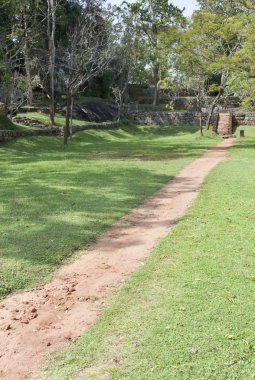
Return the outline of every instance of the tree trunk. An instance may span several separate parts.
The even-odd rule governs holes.
[[[200,131],[200,135],[203,136],[203,114],[202,110],[203,102],[203,86],[201,92],[201,85],[197,93],[196,97],[197,105],[197,109],[199,113],[199,121]]]
[[[71,103],[70,114],[70,138],[72,138],[73,132],[73,110],[74,102],[74,98],[72,95],[71,99]]]
[[[158,105],[159,101],[159,64],[155,64],[153,69],[154,75],[154,94],[153,105],[156,106]]]
[[[200,109],[199,112],[199,116],[200,130],[200,135],[203,136],[203,118],[202,109]]]
[[[221,78],[221,87],[219,91],[210,108],[207,120],[206,125],[207,130],[209,130],[210,125],[212,117],[214,110],[220,99],[224,93],[225,87],[226,89],[227,82],[229,75],[227,71],[226,73],[222,73]]]
[[[119,124],[121,117],[121,113],[123,105],[123,94],[125,90],[125,87],[123,91],[119,90],[119,99],[118,112],[117,121]]]
[[[120,121],[121,111],[121,104],[118,104],[118,108],[117,119],[117,123],[121,122]]]
[[[70,121],[71,109],[72,99],[70,94],[67,94],[66,112],[66,119],[64,129],[64,144],[67,145],[69,136],[70,136]]]
[[[55,35],[56,21],[56,17],[55,0],[48,0],[48,11],[47,18],[48,32],[49,58],[49,65],[50,87],[50,120],[52,127],[55,123],[55,87],[54,83],[55,69],[55,54],[56,56],[55,47]]]
[[[29,51],[28,27],[27,22],[27,18],[25,12],[24,15],[24,35],[25,39],[24,44],[24,52],[25,66],[27,82],[28,87],[27,94],[27,99],[29,104],[31,105],[33,102],[33,95],[32,80],[30,68]]]
[[[209,112],[206,123],[206,129],[209,130],[210,126],[213,113],[215,108],[218,103],[219,100],[223,94],[223,90],[220,90],[218,94],[214,100],[213,101],[210,107]]]

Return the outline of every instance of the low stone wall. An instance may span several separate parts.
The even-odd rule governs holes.
[[[247,113],[234,112],[233,115],[233,122],[235,126],[241,126],[248,125],[255,126],[255,112],[245,112]]]
[[[132,119],[135,123],[150,125],[172,125],[176,126],[181,125],[198,125],[200,117],[199,113],[195,111],[176,112],[164,111],[158,111],[147,109],[144,107],[137,107],[129,108],[124,109],[124,115],[128,118]],[[255,126],[255,112],[249,112],[243,113],[238,110],[230,109],[233,116],[233,125],[236,126],[248,125]],[[217,125],[219,115],[222,111],[218,111],[213,114],[212,120],[212,124],[215,130]],[[203,115],[203,124],[206,121],[208,113],[204,112]]]
[[[139,110],[129,110],[125,112],[125,116],[131,119],[138,124],[155,125],[171,125],[175,126],[186,125],[199,125],[199,113],[194,111],[180,112],[154,111],[137,109]],[[20,131],[4,130],[0,130],[0,142],[4,142],[16,138],[38,136],[59,136],[63,135],[63,128],[52,127],[51,128],[41,125],[39,129],[31,129]],[[73,127],[73,133],[86,130],[95,130],[100,129],[104,130],[119,128],[119,122],[107,122],[105,123],[94,123]],[[243,113],[237,112],[233,112],[233,122],[234,126],[251,125],[255,125],[255,112]],[[212,121],[215,130],[218,119],[218,113],[214,113]],[[203,122],[205,122],[207,115],[205,112],[203,115]]]
[[[139,124],[154,125],[171,125],[175,126],[184,125],[198,125],[200,121],[200,114],[194,111],[176,112],[158,111],[142,109],[135,109],[131,110],[129,109],[125,111],[125,116],[131,119],[135,122]],[[214,114],[212,120],[212,124],[216,125],[218,117],[218,114]],[[205,112],[203,115],[203,121],[206,121],[207,114]]]
[[[5,142],[15,138],[27,137],[38,136],[56,136],[61,134],[61,130],[58,128],[44,128],[46,129],[38,130],[25,130],[21,131],[5,130],[0,130],[0,142]]]
[[[199,115],[195,112],[178,112],[156,111],[143,109],[131,110],[130,109],[125,111],[125,116],[130,119],[137,123],[141,124],[152,125],[167,125],[167,124],[171,125],[192,124],[197,124],[199,120]]]
[[[4,142],[8,141],[12,139],[24,137],[43,136],[59,136],[63,135],[63,128],[51,127],[53,128],[47,128],[35,130],[26,130],[20,131],[4,130],[0,130],[0,142]],[[119,127],[119,123],[117,122],[108,122],[106,123],[90,124],[78,126],[73,126],[73,133],[86,130],[99,130],[99,129],[103,130],[114,129]]]
[[[11,120],[15,123],[20,124],[26,126],[37,128],[46,128],[46,125],[41,122],[26,117],[16,116]]]
[[[197,99],[194,97],[178,97],[174,99],[173,103],[174,109],[178,110],[182,109],[189,110],[195,110],[197,107]],[[225,98],[221,98],[218,104],[217,108],[220,110],[236,108],[240,107],[241,103],[240,99],[237,97],[232,96]],[[203,107],[207,108],[211,105],[215,98],[215,97],[211,96],[207,96],[205,100]]]

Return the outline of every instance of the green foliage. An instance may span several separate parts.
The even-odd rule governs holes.
[[[242,98],[244,108],[249,109],[254,109],[255,89],[255,79],[254,81],[255,72],[254,57],[255,51],[254,47],[255,39],[255,17],[253,12],[249,15],[243,15],[239,17],[239,21],[238,25],[240,30],[240,38],[242,42],[241,49],[235,54],[234,61],[235,65],[233,69],[232,76],[229,82],[229,90],[234,92]]]
[[[93,327],[67,351],[61,354],[52,361],[50,371],[44,377],[48,380],[90,379],[155,380],[169,379],[192,380],[239,380],[253,379],[255,371],[254,352],[255,341],[254,320],[255,287],[254,236],[255,232],[254,203],[255,184],[253,178],[255,159],[254,127],[246,129],[246,139],[237,141],[230,154],[230,159],[221,164],[210,174],[202,188],[199,198],[185,217],[180,221],[171,234],[160,243],[142,268],[133,275],[130,281],[122,287],[118,295]]]
[[[182,11],[176,6],[167,0],[158,0],[154,1],[150,0],[144,1],[140,0],[129,5],[132,14],[139,17],[138,22],[145,33],[149,35],[154,35],[158,33],[164,29],[182,18]]]
[[[165,184],[185,165],[217,141],[210,135],[203,139],[199,138],[195,127],[149,127],[129,125],[115,130],[105,131],[88,131],[75,134],[68,147],[64,147],[61,137],[44,137],[20,139],[0,146],[1,164],[0,191],[0,223],[1,227],[0,256],[0,299],[15,290],[34,286],[48,279],[56,268],[70,258],[75,250],[86,247],[99,234]]]
[[[114,14],[118,21],[115,25],[115,33],[119,42],[119,43],[116,47],[115,55],[116,53],[115,61],[113,64],[113,70],[114,76],[113,81],[113,85],[123,89],[126,85],[126,83],[146,83],[148,78],[146,66],[149,64],[150,60],[148,56],[148,42],[142,38],[140,29],[137,27],[136,18],[134,18],[130,10],[130,5],[124,2],[121,7],[115,7]]]
[[[119,87],[125,94],[127,83],[154,84],[156,91],[166,78],[173,77],[171,85],[174,90],[192,86],[197,93],[203,87],[204,92],[210,92],[209,85],[221,86],[214,89],[213,94],[221,91],[229,94],[234,91],[244,99],[244,103],[252,105],[255,96],[253,88],[254,66],[254,14],[255,6],[253,0],[198,0],[201,9],[195,12],[189,26],[183,16],[182,11],[169,0],[139,0],[132,3],[124,1],[121,6],[105,9],[103,0],[84,1],[68,0],[60,0],[56,9],[56,29],[55,40],[56,50],[55,91],[60,95],[64,92],[70,67],[77,73],[77,66],[90,69],[93,65],[83,63],[87,53],[90,61],[88,49],[81,45],[86,39],[74,39],[79,21],[83,14],[84,20],[93,19],[97,25],[93,31],[93,40],[98,35],[105,35],[105,41],[110,41],[112,62],[107,66],[84,81],[77,80],[79,91],[86,85],[89,95],[110,97],[110,87]],[[47,2],[43,0],[12,0],[6,1],[0,0],[0,83],[2,99],[8,106],[12,97],[18,103],[24,94],[31,98],[31,89],[40,86],[49,96],[48,58],[47,17]],[[234,83],[235,77],[239,85],[239,89]],[[247,83],[251,88],[250,94],[247,90]],[[106,44],[102,43],[101,50]],[[73,54],[72,59],[67,59]]]
[[[215,82],[214,88],[207,87],[211,92],[220,91],[224,92],[226,95],[236,93],[243,101],[243,108],[248,109],[254,109],[255,89],[254,76],[255,72],[254,59],[255,24],[254,11],[255,9],[254,2],[249,0],[242,0],[238,1],[226,0],[213,1],[209,0],[200,0],[201,10],[196,12],[193,17],[193,22],[190,28],[184,35],[184,41],[187,37],[186,47],[189,51],[190,55],[184,62],[188,62],[188,68],[184,66],[185,75],[189,78],[192,74],[192,67],[197,68],[197,72],[203,73],[204,78],[214,76],[224,75],[226,79],[224,87],[220,82]],[[185,57],[185,52],[178,52],[180,60]],[[196,49],[192,48],[195,42]]]
[[[212,13],[200,10],[193,15],[191,23],[188,29],[182,33],[179,44],[176,46],[174,58],[176,70],[181,73],[183,83],[190,89],[194,90],[199,98],[200,106],[205,102],[200,100],[211,93],[223,95],[227,94],[228,81],[236,70],[237,56],[241,49],[241,44],[240,27],[242,23],[239,15],[228,17],[222,14]]]
[[[240,12],[240,6],[242,2],[243,1],[233,0],[197,0],[198,4],[200,5],[202,9],[208,12],[215,13],[218,15],[222,16],[223,15],[227,15],[227,17],[232,16]]]
[[[76,23],[82,12],[82,4],[77,1],[71,0],[73,1],[63,0],[65,1],[62,0],[62,2],[61,6],[58,6],[57,11],[56,17],[58,21],[56,29],[56,40],[58,44],[62,44],[68,41],[64,36],[66,37],[69,30],[70,29],[74,27]]]

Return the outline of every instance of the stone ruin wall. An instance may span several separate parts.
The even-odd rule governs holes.
[[[180,112],[176,111],[172,112],[168,111],[161,111],[149,110],[144,108],[134,109],[129,108],[125,110],[124,114],[128,119],[132,119],[135,122],[139,124],[152,125],[171,125],[175,126],[186,125],[195,125],[199,124],[200,116],[199,112],[193,111],[184,111]],[[216,126],[218,115],[214,113],[213,117],[212,122]],[[203,121],[206,121],[207,114],[205,112],[203,115]]]
[[[140,124],[151,125],[171,125],[175,126],[182,125],[195,125],[199,124],[200,116],[199,112],[188,110],[190,111],[159,111],[140,106],[138,107],[132,106],[134,107],[126,107],[124,114],[126,117]],[[233,126],[243,126],[248,125],[255,126],[255,112],[249,112],[243,113],[238,110],[233,110],[234,109],[225,112],[230,112],[233,116]],[[219,118],[219,114],[224,111],[217,110],[213,115],[212,120],[212,124],[215,130],[216,130]],[[206,121],[208,113],[204,111],[203,116],[203,124]]]
[[[239,113],[241,112],[234,111],[236,112],[232,112],[233,116],[233,122],[234,126],[244,126],[246,125],[255,126],[255,112]]]

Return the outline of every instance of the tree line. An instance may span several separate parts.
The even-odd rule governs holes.
[[[131,3],[125,1],[119,6],[110,7],[104,0],[0,0],[0,101],[4,102],[9,115],[12,116],[23,103],[33,104],[34,89],[40,89],[49,103],[51,125],[55,124],[55,112],[60,99],[65,99],[66,121],[64,131],[64,140],[66,144],[71,132],[70,126],[75,99],[98,82],[100,86],[105,86],[118,105],[120,118],[121,109],[127,94],[128,84],[150,84],[153,88],[153,105],[158,105],[160,90],[167,90],[168,94],[177,94],[184,90],[196,96],[198,109],[201,115],[201,133],[202,131],[202,113],[208,95],[215,95],[209,106],[209,114],[206,125],[208,128],[215,107],[221,98],[230,94],[238,95],[246,107],[253,107],[255,87],[254,63],[253,56],[255,33],[255,0],[198,0],[200,7],[189,19],[184,17],[182,10],[167,0],[141,0]]]

